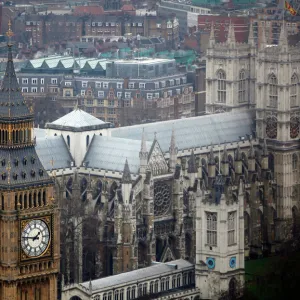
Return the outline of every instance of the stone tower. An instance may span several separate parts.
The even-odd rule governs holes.
[[[0,300],[42,299],[49,300],[57,299],[57,277],[59,270],[60,243],[59,238],[59,220],[57,207],[53,195],[53,182],[44,169],[35,150],[35,142],[33,138],[33,127],[34,119],[33,112],[27,107],[18,84],[14,68],[12,56],[12,44],[9,40],[8,47],[8,60],[0,94],[0,126],[1,130],[0,139],[1,172],[0,187],[1,200],[0,215]],[[10,27],[7,36],[13,36]]]
[[[212,188],[208,191],[202,190],[202,196],[197,198],[196,207],[196,270],[196,285],[200,290],[200,295],[201,299],[212,299],[219,298],[223,292],[236,293],[239,287],[243,287],[244,279],[244,207],[243,198],[244,192],[243,181],[240,180],[237,197],[230,197],[226,190],[225,181],[225,177],[219,173],[215,178]]]
[[[288,43],[285,25],[283,22],[279,38],[278,45],[272,45],[268,46],[263,42],[257,54],[257,81],[256,96],[257,102],[256,117],[257,121],[256,125],[257,135],[262,144],[265,138],[269,153],[269,167],[274,173],[277,185],[277,220],[276,224],[277,240],[282,240],[288,236],[289,228],[285,226],[292,220],[292,211],[299,198],[298,186],[299,168],[299,115],[300,111],[299,104],[299,82],[300,53],[298,48],[289,46]]]
[[[230,111],[239,111],[250,107],[254,107],[255,103],[254,92],[255,84],[254,80],[255,76],[255,47],[254,43],[252,25],[250,26],[248,43],[240,43],[236,42],[234,27],[232,23],[229,24],[227,41],[223,43],[218,43],[215,38],[214,29],[214,25],[212,22],[211,31],[207,53],[206,94],[206,113],[212,113]]]

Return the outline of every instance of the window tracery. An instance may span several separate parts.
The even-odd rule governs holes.
[[[294,138],[293,139],[298,137],[299,135],[299,117],[297,116],[292,116],[290,120],[290,138]]]
[[[211,246],[217,246],[217,214],[215,213],[207,213],[207,244]]]
[[[291,108],[294,107],[296,107],[298,104],[298,93],[297,88],[298,90],[298,85],[299,81],[297,75],[295,74],[293,74],[291,78],[290,98],[290,104]]]
[[[277,108],[278,102],[278,84],[277,77],[273,73],[269,78],[269,105],[270,107]]]
[[[157,216],[161,216],[166,214],[169,210],[170,205],[171,201],[170,196],[170,187],[165,183],[157,182],[159,183],[155,183],[154,188],[154,215]]]
[[[218,102],[222,103],[226,103],[226,75],[224,71],[223,70],[219,70],[217,74],[218,88]]]
[[[247,101],[246,96],[246,74],[244,70],[241,70],[239,74],[239,82],[238,86],[239,90],[238,95],[239,103],[242,103]]]
[[[295,152],[292,156],[292,167],[293,171],[296,171],[298,168],[298,157],[296,153]]]

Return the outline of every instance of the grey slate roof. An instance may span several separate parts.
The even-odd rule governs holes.
[[[132,282],[136,283],[138,281],[140,282],[150,277],[155,276],[163,275],[165,273],[172,272],[173,268],[172,269],[172,265],[177,265],[177,271],[183,269],[188,268],[194,265],[183,259],[179,259],[177,260],[171,261],[167,263],[163,263],[155,264],[151,266],[124,273],[95,280],[91,281],[92,287],[92,291],[97,291],[103,289],[108,289],[113,286],[124,284]],[[90,282],[85,282],[80,284],[86,288],[89,288]]]
[[[36,153],[34,146],[24,146],[23,148],[13,149],[0,149],[0,189],[6,189],[13,188],[22,187],[30,185],[37,185],[53,183],[45,170]],[[10,170],[8,169],[10,164]]]
[[[188,149],[220,143],[239,141],[241,136],[253,134],[254,126],[254,117],[253,112],[249,111],[244,112],[215,114],[189,118],[152,123],[116,128],[110,130],[111,136],[136,140],[141,140],[143,128],[149,140],[153,140],[154,135],[156,132],[156,137],[163,152],[169,152],[172,130],[174,128],[176,143],[178,150]]]
[[[88,163],[87,167],[103,169],[112,171],[123,172],[125,162],[127,157],[129,167],[131,174],[137,174],[139,169],[139,154],[141,147],[141,141],[121,138],[110,137],[100,136],[94,136],[88,151],[85,157],[84,161]],[[147,142],[146,145],[148,150],[151,148],[152,142]]]
[[[20,89],[15,72],[12,55],[12,47],[10,44],[8,47],[8,62],[7,62],[5,74],[3,79],[1,88],[0,93],[0,117],[3,118],[32,118],[32,114],[29,110],[25,102]]]
[[[70,163],[73,159],[64,140],[62,136],[53,136],[55,137],[38,138],[37,141],[36,151],[40,159],[43,166],[46,170],[57,169],[61,169],[70,167]],[[52,165],[53,162],[53,167]]]

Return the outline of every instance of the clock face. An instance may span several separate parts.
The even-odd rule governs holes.
[[[266,133],[269,138],[275,139],[277,136],[277,124],[276,119],[272,118],[270,118],[267,120],[266,129]]]
[[[28,222],[25,226],[22,232],[21,237],[21,244],[22,248],[26,255],[30,257],[36,257],[40,256],[47,250],[50,240],[50,234],[48,226],[45,222],[41,220],[36,219]]]

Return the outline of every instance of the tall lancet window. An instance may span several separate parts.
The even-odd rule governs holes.
[[[278,85],[277,78],[273,73],[269,78],[269,106],[275,108],[277,108],[278,102]]]
[[[228,245],[232,245],[235,244],[235,212],[232,212],[228,214]]]
[[[218,102],[222,103],[226,103],[226,75],[224,71],[223,70],[219,70],[217,74],[218,86]]]
[[[217,213],[207,213],[207,245],[212,246],[217,246]]]
[[[247,101],[246,96],[246,75],[244,70],[241,70],[239,74],[239,96],[238,94],[239,103],[242,103]]]
[[[298,95],[297,91],[298,85],[298,78],[296,74],[292,74],[294,75],[291,77],[291,81],[290,98],[290,105],[291,107],[295,107],[298,106]]]

